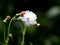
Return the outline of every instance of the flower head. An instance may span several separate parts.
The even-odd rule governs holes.
[[[8,21],[11,17],[10,16],[6,16],[6,18],[2,21],[6,23],[7,23],[7,19]]]
[[[6,17],[8,21],[11,17],[10,16],[6,16]]]
[[[37,18],[36,14],[31,11],[27,10],[29,11],[25,11],[21,12],[23,15],[24,16],[17,18],[20,19],[18,18],[22,19],[22,20],[26,26],[34,25],[38,22],[36,20]]]

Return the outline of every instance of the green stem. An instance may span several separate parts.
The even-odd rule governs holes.
[[[4,42],[7,44],[5,45],[8,45],[8,42]]]
[[[10,27],[12,22],[12,18],[11,20],[8,27],[8,36],[10,32]]]
[[[10,31],[10,27],[13,20],[16,16],[14,16],[10,21],[9,25],[8,26],[8,34],[9,36]],[[9,41],[9,39],[6,40]],[[8,36],[6,37],[9,38]]]
[[[7,42],[6,45],[8,45]]]
[[[8,45],[9,37],[8,36],[10,32],[10,28],[13,18],[15,18],[15,15],[10,21],[9,25],[8,26],[8,34],[6,40],[5,39],[5,24],[4,27],[4,41],[6,45]]]
[[[8,44],[5,37],[5,23],[4,26],[4,39],[5,45],[9,45]]]
[[[15,15],[10,21],[10,22],[8,26],[8,32],[6,40],[5,37],[5,24],[4,27],[4,41],[6,45],[8,45],[9,37],[8,36],[10,32],[10,27],[13,20],[16,16],[17,16],[19,15]]]
[[[8,35],[10,31],[10,27],[13,20],[17,15],[15,15],[10,21],[8,28]]]
[[[24,41],[26,30],[26,26],[25,25],[23,32],[22,31],[23,35],[23,36],[22,40],[21,45],[24,45]]]

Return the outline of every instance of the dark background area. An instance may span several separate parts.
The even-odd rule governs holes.
[[[29,29],[28,28],[25,36],[25,41],[26,45],[29,45],[29,41],[30,42],[34,45],[60,45],[60,21],[59,23],[60,19],[60,13],[55,15],[51,17],[47,17],[50,15],[45,13],[49,12],[47,11],[51,9],[49,8],[56,7],[58,7],[60,12],[60,0],[0,0],[0,45],[3,45],[4,44],[3,39],[3,26],[4,26],[2,21],[3,21],[4,18],[8,15],[10,15],[12,17],[17,13],[19,13],[24,10],[30,10],[37,14],[38,20],[37,18],[37,22],[38,22],[42,25],[39,27],[33,28],[33,30]],[[16,31],[17,29],[16,30],[13,28],[16,28],[12,26],[11,30],[14,30]],[[15,33],[16,32],[12,31],[13,33],[14,35]],[[6,27],[7,29],[8,24],[5,25],[7,25]],[[15,43],[14,41],[14,45],[17,45]],[[13,40],[16,41],[16,38]],[[15,37],[17,35],[16,33]],[[11,45],[13,45],[12,43]],[[55,8],[53,8],[53,9],[54,9]]]

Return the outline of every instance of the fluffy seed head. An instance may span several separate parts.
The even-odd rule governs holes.
[[[38,22],[36,21],[37,17],[36,14],[34,12],[27,10],[29,11],[23,11],[20,13],[24,16],[17,18],[20,19],[18,18],[22,19],[22,20],[26,26],[34,25]]]

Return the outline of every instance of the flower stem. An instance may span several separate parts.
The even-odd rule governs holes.
[[[23,35],[21,45],[24,45],[24,40],[26,31],[26,27],[25,25],[23,32],[22,31]]]
[[[5,23],[4,25],[4,39],[5,45],[8,45],[5,35]],[[7,37],[7,39],[8,39],[8,38]]]
[[[8,43],[5,44],[8,45]]]
[[[8,41],[5,41],[5,45],[8,45]],[[8,38],[7,37],[7,39],[8,39]]]
[[[10,32],[10,27],[12,22],[12,18],[11,20],[8,27],[8,36]]]
[[[10,21],[9,25],[8,26],[8,31],[7,38],[5,38],[5,23],[4,26],[4,39],[5,45],[8,45],[9,37],[8,36],[10,32],[10,27],[13,20],[16,16],[14,16]]]
[[[8,26],[8,34],[9,36],[10,31],[10,27],[13,20],[16,16],[14,16],[10,21],[9,25]],[[8,36],[6,37],[10,38]],[[9,41],[9,39],[6,40]]]

